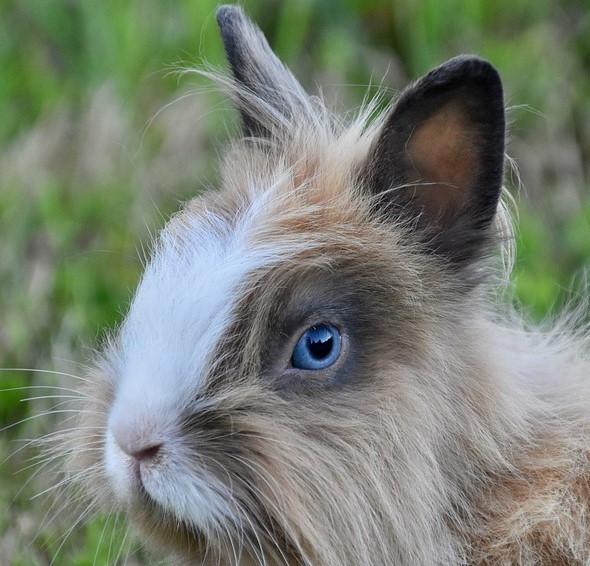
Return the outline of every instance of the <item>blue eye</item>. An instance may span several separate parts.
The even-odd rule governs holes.
[[[291,362],[294,368],[309,370],[318,370],[326,368],[333,364],[339,357],[341,350],[341,336],[339,331],[333,324],[323,323],[311,327],[305,331],[295,346],[292,356]]]

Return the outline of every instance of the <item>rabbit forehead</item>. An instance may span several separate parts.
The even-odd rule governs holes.
[[[119,397],[129,397],[136,405],[138,395],[146,403],[177,406],[180,398],[189,402],[201,387],[218,343],[233,321],[236,303],[242,299],[250,281],[249,274],[266,269],[300,253],[314,244],[309,238],[278,234],[276,223],[269,221],[273,215],[271,201],[276,192],[272,186],[266,191],[260,192],[257,198],[244,202],[231,215],[213,207],[193,205],[173,219],[162,232],[151,261],[146,269],[120,333]]]

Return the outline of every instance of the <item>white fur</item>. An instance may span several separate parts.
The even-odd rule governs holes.
[[[211,212],[197,217],[188,211],[180,229],[177,221],[162,232],[151,261],[146,269],[120,333],[119,347],[110,353],[118,395],[109,416],[106,449],[107,470],[118,496],[124,501],[132,501],[142,485],[151,497],[165,509],[204,528],[222,520],[227,508],[228,493],[222,500],[215,489],[224,489],[213,478],[200,476],[198,466],[177,441],[179,421],[182,411],[190,406],[191,412],[202,387],[206,371],[211,368],[211,357],[221,337],[233,320],[233,308],[249,273],[276,263],[297,249],[302,243],[264,244],[256,241],[256,232],[268,210],[269,202],[283,180],[266,181],[267,189],[260,190],[261,179],[247,191],[256,195],[235,219],[225,219]],[[131,454],[158,444],[165,446],[166,465],[154,467],[148,462],[141,462],[141,482]]]

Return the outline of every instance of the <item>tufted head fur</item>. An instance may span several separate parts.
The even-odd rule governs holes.
[[[216,14],[234,79],[224,81],[242,117],[243,135],[226,153],[220,189],[192,199],[163,229],[124,322],[90,372],[77,432],[69,439],[69,469],[107,511],[124,511],[148,544],[181,563],[230,564],[455,564],[467,562],[532,563],[552,558],[590,560],[587,518],[587,414],[567,398],[565,384],[557,396],[549,378],[555,374],[587,396],[588,362],[581,346],[564,348],[557,339],[536,340],[520,329],[500,324],[489,299],[490,263],[505,224],[500,202],[504,161],[505,119],[501,81],[491,64],[474,56],[461,56],[442,64],[402,92],[389,110],[370,122],[370,107],[349,124],[331,114],[320,99],[309,97],[238,6],[221,6]],[[336,361],[318,369],[301,368],[293,353],[308,329],[328,324],[337,334],[339,349]]]

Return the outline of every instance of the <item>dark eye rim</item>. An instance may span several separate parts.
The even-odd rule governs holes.
[[[333,387],[340,383],[341,373],[350,366],[353,349],[349,335],[348,325],[344,321],[340,312],[336,309],[324,309],[320,307],[306,316],[300,316],[287,319],[273,336],[274,348],[271,343],[263,355],[263,363],[261,375],[265,383],[280,395],[304,394]],[[317,370],[300,369],[292,366],[291,359],[294,347],[304,333],[311,327],[327,322],[332,325],[339,331],[341,339],[341,348],[339,357],[333,364],[326,368]]]

